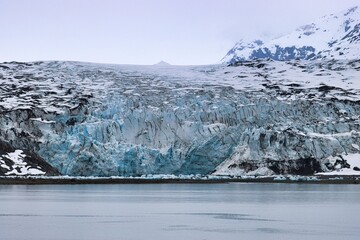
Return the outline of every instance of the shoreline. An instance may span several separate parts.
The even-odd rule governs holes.
[[[0,177],[0,185],[57,185],[88,184],[216,184],[239,183],[267,183],[312,184],[360,184],[360,175],[355,175],[345,176],[333,175],[321,176],[315,175],[317,176],[280,176],[258,177],[253,176],[249,177],[214,177],[192,178],[141,178],[131,177],[127,178],[107,177],[95,177],[97,178],[89,177],[33,177],[29,176],[21,177]]]

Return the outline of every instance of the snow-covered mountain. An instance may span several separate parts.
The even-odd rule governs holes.
[[[0,167],[4,174],[20,166],[25,166],[27,171],[37,167],[22,162],[28,154],[37,154],[63,174],[87,176],[136,176],[146,174],[280,174],[284,173],[309,174],[316,172],[327,172],[349,167],[351,173],[359,167],[360,137],[360,61],[321,60],[311,61],[284,61],[258,60],[240,62],[231,66],[220,65],[198,66],[170,66],[164,67],[152,66],[110,65],[73,62],[41,62],[23,63],[13,62],[0,64],[0,140],[7,144],[6,151],[0,152]],[[347,158],[351,159],[351,164],[346,163]]]
[[[360,55],[360,7],[354,7],[340,13],[327,15],[314,22],[296,29],[294,32],[272,40],[268,41],[257,40],[250,42],[239,41],[226,55],[221,62],[232,63],[242,60],[246,60],[268,58],[275,60],[313,59],[357,59]]]

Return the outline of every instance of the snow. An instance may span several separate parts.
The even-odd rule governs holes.
[[[31,120],[43,123],[48,124],[55,123],[55,121],[50,121],[44,120],[41,118],[30,118],[30,120]]]
[[[332,134],[324,134],[314,133],[310,132],[309,134],[308,132],[308,136],[312,137],[327,138],[342,137],[346,137],[351,136],[352,133],[353,135],[353,132],[338,133]]]
[[[0,167],[5,168],[8,170],[11,170],[11,168],[5,164],[5,161],[1,159],[1,156],[0,158]]]
[[[285,48],[295,47],[294,51],[295,55],[294,58],[300,57],[300,52],[303,47],[311,46],[314,50],[305,54],[304,59],[314,54],[321,57],[340,59],[357,59],[360,54],[360,41],[348,40],[350,39],[345,37],[354,29],[356,36],[356,25],[360,23],[360,10],[358,6],[338,13],[325,16],[307,25],[303,26],[288,34],[268,41],[261,45],[257,45],[252,42],[246,42],[242,40],[237,43],[222,60],[224,62],[232,62],[241,59],[247,60],[251,58],[255,50],[259,50],[268,57],[265,50],[270,50],[272,57],[275,57],[276,51],[279,49],[284,52],[284,57],[288,57],[290,53],[285,51]]]
[[[351,146],[357,150],[359,150],[360,152],[360,148],[358,144],[351,144]]]
[[[3,155],[0,158],[1,167],[10,170],[4,174],[7,176],[12,175],[20,176],[31,175],[43,175],[46,173],[39,169],[28,166],[24,159],[26,156],[23,152],[22,150],[14,150],[16,151]],[[12,161],[13,163],[12,167],[11,168],[5,164],[5,161],[1,158],[6,158]]]
[[[22,149],[39,149],[37,153],[64,174],[92,176],[105,176],[161,174],[186,174],[195,173],[206,174],[215,170],[216,177],[222,174],[238,176],[250,174],[261,176],[273,174],[263,160],[280,161],[288,160],[295,161],[311,156],[320,161],[332,155],[347,153],[351,154],[359,151],[359,108],[355,101],[360,101],[360,62],[343,60],[291,61],[280,62],[260,60],[247,62],[237,66],[214,65],[202,66],[168,66],[163,68],[155,66],[112,65],[71,62],[50,62],[30,63],[25,67],[15,63],[6,64],[10,69],[0,69],[3,76],[0,80],[0,109],[8,113],[0,117],[0,135],[3,140],[20,144]],[[248,170],[227,167],[250,161],[257,166]],[[24,81],[13,79],[15,75],[24,77]],[[26,112],[18,109],[31,109]]]
[[[358,167],[356,168],[360,169],[360,153],[352,153],[354,154],[341,155],[342,158],[345,159],[350,166],[350,168],[340,168],[334,171],[321,173],[318,173],[318,175],[360,175],[360,171],[358,171],[354,170],[354,167]],[[329,161],[332,162],[336,161],[337,157],[328,157]]]

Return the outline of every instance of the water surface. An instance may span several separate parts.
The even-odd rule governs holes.
[[[144,184],[134,185],[130,184],[116,185],[42,185],[26,186],[22,185],[0,186],[0,239],[9,240],[17,239],[42,240],[111,239],[155,239],[159,240],[212,239],[302,239],[358,239],[360,235],[359,221],[360,209],[360,185],[287,184],[228,183],[230,184]]]

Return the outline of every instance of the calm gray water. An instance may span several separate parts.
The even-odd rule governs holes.
[[[249,184],[231,183],[229,184],[182,184],[116,185],[55,185],[33,186],[0,186],[0,240],[24,239],[29,240],[75,239],[98,240],[119,239],[193,240],[214,239],[218,240],[247,239],[359,239],[360,235],[359,221],[360,217],[360,185],[266,184]]]

